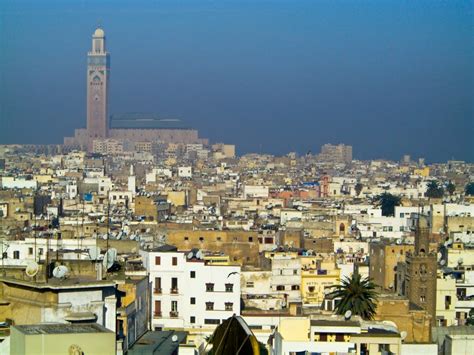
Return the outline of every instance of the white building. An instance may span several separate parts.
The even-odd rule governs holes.
[[[213,265],[195,257],[190,258],[190,253],[178,252],[176,247],[165,245],[149,251],[140,251],[152,285],[152,329],[177,328],[191,328],[212,329],[234,314],[240,315],[240,266],[230,265]]]
[[[185,178],[192,178],[192,168],[191,166],[187,166],[185,167],[178,167],[178,177]]]
[[[37,181],[31,179],[31,180],[24,178],[4,176],[2,176],[1,179],[1,184],[2,188],[9,189],[36,189],[37,187]]]

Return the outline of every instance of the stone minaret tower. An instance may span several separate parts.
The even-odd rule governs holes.
[[[405,262],[397,264],[398,284],[397,288],[399,293],[406,296],[411,303],[427,311],[431,316],[431,322],[432,326],[436,326],[436,303],[437,281],[437,254],[429,250],[430,234],[428,220],[426,216],[420,214],[418,217],[415,234],[415,249],[413,253],[407,253]]]
[[[107,137],[108,133],[108,89],[110,60],[109,55],[106,51],[105,42],[105,33],[101,28],[97,28],[92,37],[92,49],[88,54],[87,79],[87,132],[89,139],[89,145],[91,146],[94,139],[103,139]]]

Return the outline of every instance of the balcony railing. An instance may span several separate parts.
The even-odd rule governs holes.
[[[162,289],[160,288],[154,288],[154,294],[161,294],[162,293]]]
[[[170,317],[173,318],[177,318],[179,315],[178,311],[170,311]]]
[[[162,312],[160,311],[155,311],[154,313],[154,317],[157,318],[163,317],[162,316]]]
[[[178,288],[171,288],[170,291],[171,294],[178,294]]]

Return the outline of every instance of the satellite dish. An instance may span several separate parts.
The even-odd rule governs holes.
[[[389,286],[390,290],[391,289],[395,286],[394,285],[392,282]]]
[[[463,263],[463,259],[461,258],[459,258],[457,262],[459,264],[457,265],[462,265]]]
[[[192,259],[194,255],[192,251],[187,254],[187,259]]]
[[[402,341],[406,339],[407,335],[407,332],[406,331],[402,331],[400,334],[401,338]]]
[[[401,245],[402,243],[402,239],[397,239],[396,243],[397,245]]]
[[[339,235],[339,240],[342,241],[344,240],[344,236],[342,234],[340,237]]]
[[[104,256],[103,263],[102,263],[104,268],[107,270],[111,268],[116,260],[117,256],[117,251],[115,248],[111,248],[107,250]]]
[[[150,233],[151,229],[149,228],[147,228],[146,231],[146,233]]]
[[[175,335],[173,335],[171,339],[173,342],[177,342],[178,341],[178,337],[175,333]]]
[[[446,262],[444,259],[440,261],[440,265],[443,266],[447,263]]]
[[[442,253],[440,252],[437,253],[438,261],[440,261],[442,257]]]
[[[91,260],[97,260],[100,254],[100,248],[96,246],[93,246],[89,248],[89,255]]]
[[[26,275],[30,277],[34,277],[38,272],[39,270],[39,264],[34,261],[28,263],[26,268],[25,271]]]
[[[195,255],[197,259],[202,259],[203,254],[201,250],[200,250],[195,254],[197,255]]]
[[[331,292],[329,288],[325,288],[324,290],[324,294],[327,295],[331,293]]]
[[[345,320],[349,320],[350,319],[352,315],[352,311],[350,310],[349,310],[345,312],[344,316]]]
[[[63,278],[67,275],[69,271],[67,267],[63,265],[58,265],[60,266],[55,267],[53,271],[53,276],[58,279]]]

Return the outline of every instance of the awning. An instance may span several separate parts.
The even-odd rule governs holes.
[[[64,319],[67,321],[73,322],[88,321],[96,321],[97,317],[94,313],[90,312],[70,312]]]

